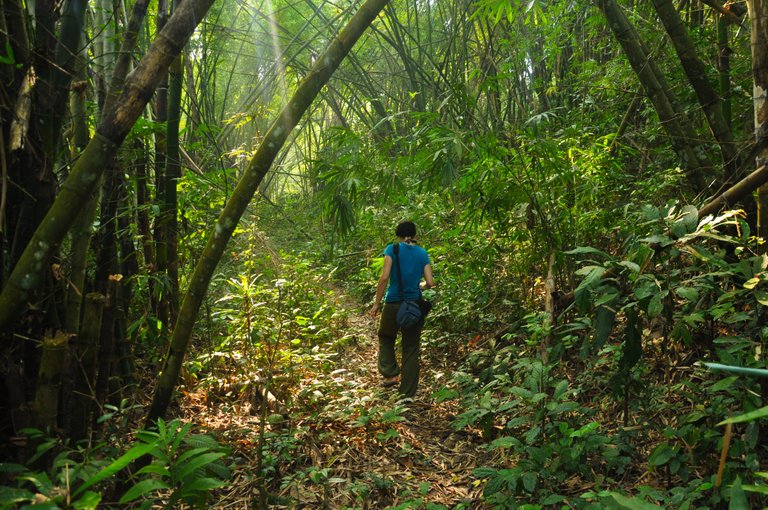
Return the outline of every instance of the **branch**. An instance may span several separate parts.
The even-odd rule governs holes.
[[[763,165],[723,193],[699,209],[698,214],[699,220],[708,215],[717,213],[721,209],[737,203],[748,196],[755,190],[764,184],[768,182],[768,166]]]

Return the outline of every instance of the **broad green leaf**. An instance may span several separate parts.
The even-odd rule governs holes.
[[[482,467],[475,468],[472,473],[474,477],[481,478],[489,478],[494,476],[498,473],[497,469],[485,466],[480,466]]]
[[[209,453],[203,454],[191,460],[180,469],[177,474],[178,479],[184,480],[196,470],[209,464],[217,460],[225,455],[223,452],[213,452]]]
[[[117,459],[111,464],[103,469],[94,476],[90,478],[73,493],[73,497],[77,498],[88,488],[112,476],[124,468],[133,461],[145,455],[155,447],[155,443],[142,443],[131,448],[123,455]]]
[[[517,438],[509,436],[505,436],[496,439],[489,445],[491,449],[506,448],[518,446],[522,444]]]
[[[730,498],[728,510],[750,510],[750,506],[741,485],[741,481],[739,477],[737,477],[730,490]]]
[[[764,306],[768,306],[768,291],[760,290],[756,291],[755,291],[754,297],[758,302],[759,303]]]
[[[535,472],[527,472],[522,475],[522,479],[523,485],[526,491],[533,493],[536,487],[538,478],[538,474]]]
[[[631,510],[656,510],[663,507],[659,506],[638,498],[630,498],[614,492],[609,492],[610,496],[623,508]]]
[[[563,252],[568,255],[582,255],[586,254],[591,255],[599,255],[607,259],[613,258],[608,254],[602,251],[592,247],[579,247]]]
[[[19,503],[30,501],[34,500],[35,494],[26,490],[9,487],[0,487],[0,509],[9,509],[17,508]]]
[[[667,463],[675,456],[676,452],[666,443],[661,443],[663,444],[658,445],[651,454],[648,461],[649,465],[655,467],[661,466]]]
[[[601,278],[604,273],[606,269],[602,266],[589,265],[581,268],[576,271],[576,274],[580,276],[585,276],[585,278],[580,286],[585,286],[590,285]]]
[[[598,429],[601,425],[597,422],[592,422],[583,426],[579,429],[570,433],[570,437],[581,437],[585,435]]]
[[[8,463],[0,463],[0,473],[17,473],[26,471],[27,469],[26,467],[20,464]]]
[[[655,294],[651,299],[648,305],[648,309],[647,311],[649,318],[653,318],[659,316],[663,311],[663,304],[661,294]]]
[[[691,302],[696,302],[699,297],[699,293],[697,289],[690,287],[678,287],[673,290],[678,296]]]
[[[599,350],[606,342],[609,338],[613,329],[615,323],[616,315],[615,311],[605,306],[601,306],[597,311],[595,329],[595,333],[593,339],[593,345],[595,350]]]
[[[630,261],[625,260],[618,263],[619,266],[625,267],[629,269],[633,272],[638,273],[640,272],[640,267],[637,263]]]
[[[683,216],[676,222],[683,225],[687,233],[696,231],[699,222],[698,219],[698,211],[696,207],[692,205],[685,205],[682,209]]]
[[[101,495],[92,491],[86,491],[80,498],[72,503],[72,507],[76,510],[97,510],[98,505],[101,501]]]
[[[182,494],[192,494],[196,492],[206,492],[226,485],[225,481],[215,479],[208,477],[196,479],[189,483],[182,486]],[[332,478],[328,480],[330,482],[334,479]]]
[[[553,393],[553,399],[556,400],[560,399],[565,393],[568,389],[568,379],[561,379],[555,386]]]
[[[170,488],[168,484],[161,480],[154,479],[150,478],[151,479],[146,479],[139,482],[132,487],[120,498],[119,503],[122,504],[130,502],[142,497],[148,497],[149,494],[157,490]]]
[[[763,418],[768,417],[768,406],[760,408],[744,414],[726,419],[717,424],[719,426],[724,425],[730,423],[730,424],[748,422],[754,421]]]
[[[749,492],[760,493],[758,494],[768,495],[768,485],[743,485],[742,488],[744,491]]]
[[[555,494],[548,496],[540,502],[544,505],[554,505],[561,502],[565,501],[566,498],[563,496]]]

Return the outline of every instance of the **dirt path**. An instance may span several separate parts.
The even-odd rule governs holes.
[[[413,401],[400,401],[395,390],[382,388],[376,366],[377,343],[374,322],[362,313],[349,318],[347,333],[356,339],[336,360],[328,375],[308,372],[297,397],[305,411],[292,414],[290,426],[272,426],[269,448],[276,460],[268,467],[273,483],[267,490],[270,496],[270,508],[366,509],[405,508],[479,508],[480,488],[473,485],[472,471],[478,464],[477,443],[468,435],[453,431],[451,421],[455,411],[453,403],[438,403],[432,397],[435,371],[427,356],[422,356],[422,383]],[[248,402],[228,407],[193,404],[188,410],[234,449],[235,470],[232,485],[218,497],[214,508],[257,508],[260,488],[257,473],[258,418],[250,414]]]

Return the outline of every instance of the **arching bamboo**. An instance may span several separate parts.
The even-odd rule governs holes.
[[[387,0],[367,0],[316,61],[268,131],[219,217],[193,273],[176,322],[168,352],[147,419],[149,425],[164,415],[172,396],[192,334],[192,329],[215,269],[243,213],[288,137],[314,99],[355,43],[387,3]]]

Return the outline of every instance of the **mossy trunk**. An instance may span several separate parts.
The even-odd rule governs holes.
[[[214,0],[187,0],[174,14],[126,82],[124,89],[114,107],[103,116],[94,136],[73,168],[68,178],[63,184],[57,197],[23,251],[0,295],[0,331],[6,331],[18,319],[32,293],[42,284],[51,257],[74,222],[82,206],[92,195],[104,170],[112,162],[118,148],[149,101],[163,74],[174,58],[178,55]]]
[[[81,330],[76,340],[74,360],[74,388],[71,402],[70,425],[70,432],[69,436],[74,442],[87,438],[89,432],[96,400],[95,387],[97,372],[97,361],[101,334],[102,318],[105,301],[104,295],[97,293],[89,293],[86,297],[84,308],[84,315]]]
[[[168,315],[169,325],[175,322],[179,307],[178,250],[178,193],[177,188],[178,182],[181,177],[180,150],[180,133],[181,103],[183,84],[182,54],[174,60],[169,69],[169,82],[167,110],[165,186],[161,208],[162,213],[161,220],[164,224],[166,267],[169,288],[168,305]],[[179,8],[180,0],[175,0],[173,9]]]
[[[33,422],[38,429],[52,433],[59,427],[59,416],[60,408],[59,404],[61,388],[67,368],[69,342],[72,335],[65,333],[59,332],[52,337],[44,337],[41,348],[41,356],[34,402],[32,407],[33,417]]]

